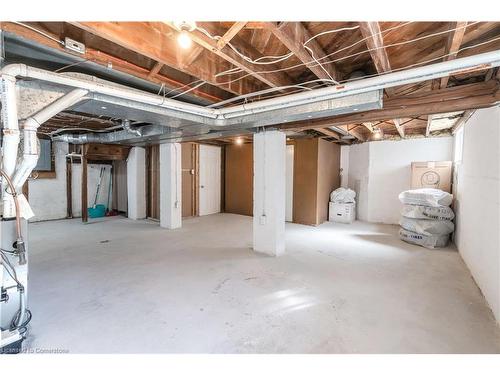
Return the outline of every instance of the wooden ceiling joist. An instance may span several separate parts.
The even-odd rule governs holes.
[[[174,88],[183,87],[185,84],[165,76],[158,74],[150,75],[151,71],[139,66],[114,56],[108,54],[102,51],[93,49],[87,47],[84,54],[81,57],[88,61],[107,67],[111,66],[115,70],[146,80],[159,84],[163,84]],[[45,37],[25,27],[13,23],[5,22],[0,23],[1,29],[13,33],[26,39],[40,44],[46,47],[63,52],[67,52],[61,44],[56,41],[59,36],[44,32],[52,38]],[[192,93],[211,102],[217,102],[224,99],[213,95],[201,89],[194,89]],[[154,69],[161,63],[156,62]]]
[[[366,40],[367,47],[370,51],[370,55],[378,73],[390,72],[392,70],[386,50],[384,47],[384,43],[379,23],[377,22],[360,22],[360,29],[363,36]],[[404,128],[401,124],[401,119],[393,119],[394,124],[401,138],[405,138]],[[389,97],[395,94],[393,89],[386,89],[386,92]]]
[[[279,126],[282,129],[299,131],[311,129],[378,121],[397,118],[410,118],[419,116],[490,107],[496,105],[500,102],[500,83],[495,80],[491,80],[484,83],[473,84],[454,87],[406,96],[387,98],[384,102],[384,108],[380,109],[342,115],[331,118],[311,120],[304,122],[298,122],[283,124]]]
[[[217,47],[219,50],[225,47],[236,35],[246,24],[248,22],[244,22],[240,21],[241,22],[235,22],[228,30],[217,42]]]
[[[325,135],[325,136],[334,138],[338,140],[340,139],[340,135],[336,132],[330,129],[326,128],[313,128],[313,130]]]
[[[165,64],[159,63],[161,62],[156,62],[152,69],[151,70],[148,74],[148,76],[149,78],[154,77],[157,75],[163,66]]]
[[[293,85],[293,82],[289,76],[283,72],[266,73],[270,69],[263,65],[253,64],[243,58],[231,48],[218,49],[217,40],[213,39],[201,32],[197,31],[190,32],[191,39],[197,44],[216,55],[260,81],[271,87],[277,87]],[[247,44],[244,49],[247,54],[254,60],[264,56],[253,47]],[[178,32],[176,26],[172,23],[166,23],[174,32]],[[209,29],[208,32],[214,36],[217,34],[217,30]]]
[[[245,80],[241,80],[228,84],[222,84],[216,79],[215,75],[220,68],[209,61],[204,61],[203,64],[185,64],[176,57],[176,53],[170,48],[165,48],[175,42],[168,33],[162,32],[162,28],[155,28],[146,22],[71,22],[73,25],[101,38],[108,40],[125,48],[148,57],[158,62],[207,82],[233,94],[239,95],[255,91],[256,89]]]
[[[367,139],[363,133],[357,128],[361,125],[353,124],[355,125],[338,125],[338,127],[346,131],[352,136],[354,136],[357,140],[361,142],[365,142]]]
[[[467,24],[467,22],[450,22],[450,28],[455,30],[448,35],[448,37],[445,48],[445,55],[443,61],[447,61],[455,59],[462,43],[464,36]],[[445,88],[447,85],[449,80],[449,76],[445,76],[440,79],[440,88]]]
[[[316,62],[304,46],[304,42],[308,41],[311,37],[308,31],[301,22],[283,22],[278,24],[270,21],[267,25],[274,35],[310,70],[320,79],[333,80],[339,80],[336,68],[332,63],[328,64],[320,65]],[[325,62],[326,53],[315,39],[312,39],[307,45],[314,55],[315,58],[321,62]]]

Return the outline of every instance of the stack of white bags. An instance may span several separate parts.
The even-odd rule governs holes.
[[[454,218],[454,213],[450,206],[452,202],[453,196],[448,193],[438,189],[426,189],[407,190],[399,194],[399,199],[404,205],[401,212],[400,224],[401,228],[399,233],[401,240],[428,248],[443,247],[447,245],[450,235],[454,230],[454,225],[452,221]]]

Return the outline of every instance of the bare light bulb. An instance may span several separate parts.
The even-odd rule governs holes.
[[[238,145],[242,145],[243,143],[243,139],[241,137],[237,137],[239,138],[236,138],[235,143]]]
[[[186,49],[190,48],[192,41],[189,35],[188,35],[187,31],[183,30],[178,34],[177,41],[181,48]]]

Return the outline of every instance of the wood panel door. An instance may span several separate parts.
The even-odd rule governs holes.
[[[221,209],[221,148],[217,146],[201,145],[199,147],[199,216],[219,213]]]

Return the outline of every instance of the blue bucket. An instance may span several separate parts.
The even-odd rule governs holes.
[[[88,216],[91,218],[95,218],[104,217],[105,215],[106,210],[106,206],[102,204],[98,204],[93,207],[89,208],[88,209]]]

